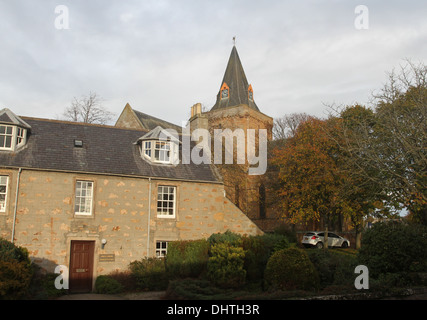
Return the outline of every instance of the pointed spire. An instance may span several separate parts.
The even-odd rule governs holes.
[[[241,62],[235,44],[233,46],[224,76],[220,86],[220,89],[217,96],[217,101],[211,110],[215,110],[228,107],[244,104],[248,105],[251,109],[259,110],[253,98],[253,93],[252,86],[249,85]]]

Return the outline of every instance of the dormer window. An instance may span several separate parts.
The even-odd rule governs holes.
[[[20,127],[0,124],[0,150],[9,150],[13,151],[20,147],[24,145],[26,140],[26,129]]]
[[[5,150],[12,150],[12,146],[13,130],[14,127],[12,126],[0,125],[0,149]]]
[[[144,141],[143,144],[142,153],[144,157],[154,162],[165,163],[171,163],[171,153],[175,147],[171,141],[159,141],[152,140],[148,141]]]
[[[1,110],[0,111],[0,151],[15,151],[21,147],[25,145],[26,141],[27,132],[31,127],[27,123],[17,116],[11,111],[6,108]]]
[[[138,141],[141,141],[141,156],[145,159],[149,161],[154,163],[167,164],[177,164],[179,161],[179,141],[174,134],[160,127],[157,127],[139,139]]]

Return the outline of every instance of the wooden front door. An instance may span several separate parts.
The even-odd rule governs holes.
[[[69,282],[69,288],[71,292],[92,292],[93,274],[94,250],[95,243],[94,241],[71,241],[70,267]]]

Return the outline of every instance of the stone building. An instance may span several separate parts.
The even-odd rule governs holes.
[[[263,175],[252,175],[248,173],[251,166],[247,161],[248,147],[245,140],[245,163],[228,165],[206,163],[196,164],[187,159],[188,155],[183,152],[183,143],[188,132],[179,126],[136,110],[127,103],[114,126],[98,125],[18,116],[8,109],[0,110],[0,236],[28,249],[32,260],[51,273],[57,265],[68,266],[71,290],[90,291],[97,276],[113,271],[126,269],[130,262],[144,257],[165,256],[169,241],[206,238],[215,233],[230,230],[239,234],[255,235],[272,229],[277,220],[267,207]],[[234,46],[214,105],[208,112],[202,112],[200,103],[191,107],[191,117],[188,122],[190,133],[198,128],[207,129],[213,136],[216,129],[266,130],[266,138],[271,140],[273,119],[260,111],[254,100],[254,90],[247,80],[237,50]],[[258,135],[255,139],[256,148],[261,142]],[[198,141],[192,141],[192,149]]]
[[[96,125],[16,116],[12,111],[3,108],[0,112],[0,236],[28,249],[32,260],[50,272],[58,265],[68,266],[70,277],[70,289],[77,291],[90,291],[97,276],[116,270],[125,270],[130,262],[146,256],[162,256],[166,253],[168,241],[206,238],[215,233],[229,230],[242,234],[254,235],[263,233],[244,213],[225,197],[224,185],[211,165],[184,164],[174,161],[179,154],[180,137],[160,142],[159,137],[163,130],[159,125],[153,129],[127,129],[111,126]]]

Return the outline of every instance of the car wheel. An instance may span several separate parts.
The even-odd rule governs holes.
[[[316,248],[321,249],[323,249],[323,243],[322,242],[318,242],[316,245]]]
[[[347,241],[344,241],[342,245],[342,248],[348,248],[348,244]]]

